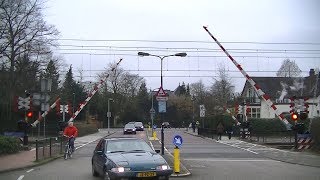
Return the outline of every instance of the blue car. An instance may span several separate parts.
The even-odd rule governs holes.
[[[144,140],[136,138],[104,138],[99,141],[96,147],[93,154],[92,161],[92,172],[93,176],[101,176],[105,179],[108,180],[141,179],[139,178],[155,179],[162,180],[160,179],[168,180],[173,171],[163,157],[153,150]]]

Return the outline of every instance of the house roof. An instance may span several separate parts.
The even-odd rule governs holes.
[[[316,96],[320,96],[320,78],[315,75],[311,76],[305,77],[270,77],[251,77],[260,87],[262,90],[264,92],[272,98],[275,99],[279,99],[290,98],[294,96],[299,97],[313,97],[316,87],[316,80],[317,82],[317,91]],[[242,96],[245,91],[250,87],[251,88],[250,82],[246,81],[244,88],[242,92]]]

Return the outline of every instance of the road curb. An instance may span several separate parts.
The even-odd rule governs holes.
[[[40,162],[32,161],[35,163],[33,164],[22,167],[14,168],[12,168],[4,170],[0,170],[0,174],[1,174],[13,171],[23,170],[35,167],[46,164],[62,157],[63,157],[63,154],[59,155],[55,157],[52,157],[44,160],[38,161]],[[105,136],[101,137],[102,138],[108,137],[109,136],[115,133],[116,132],[113,132]],[[96,140],[91,142],[91,143],[96,141],[100,139],[98,139]]]

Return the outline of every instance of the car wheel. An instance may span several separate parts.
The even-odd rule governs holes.
[[[107,171],[106,170],[104,171],[103,180],[111,180],[109,176]]]
[[[136,132],[133,133],[136,134]]]
[[[92,165],[92,174],[94,177],[98,177],[99,175],[97,171],[96,172],[93,166],[93,163]]]

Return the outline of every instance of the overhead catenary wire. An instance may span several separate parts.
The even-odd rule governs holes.
[[[90,39],[70,38],[61,38],[59,39],[52,39],[50,40],[63,41],[70,41],[97,42],[146,42],[165,43],[197,43],[214,44],[214,43],[210,41],[192,40],[153,40],[133,39],[129,40],[119,39]],[[266,44],[280,45],[282,44],[287,45],[291,44],[292,45],[320,45],[320,43],[316,42],[271,42],[251,41],[224,41],[220,43],[229,44]]]
[[[106,53],[95,53],[79,52],[75,53],[71,52],[68,52],[64,53],[63,52],[58,54],[71,55],[89,55],[104,56],[109,55],[126,56],[138,56],[137,54],[133,54],[117,53],[112,54]],[[246,58],[262,58],[279,59],[283,59],[288,57],[284,56],[264,56],[246,55],[239,55],[233,57]],[[225,56],[221,55],[198,55],[200,56],[192,55],[188,55],[188,57],[203,58],[211,58],[216,57],[225,58]],[[320,56],[290,56],[290,58],[301,59],[315,59],[320,58]]]

